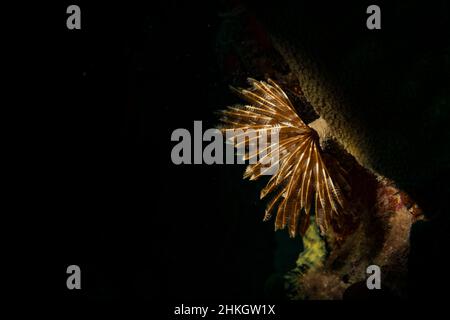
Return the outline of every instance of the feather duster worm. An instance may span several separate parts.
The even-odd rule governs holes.
[[[274,158],[278,169],[260,193],[261,200],[271,193],[272,197],[267,206],[264,218],[266,222],[276,210],[275,230],[287,228],[291,237],[295,237],[299,233],[304,236],[310,222],[310,216],[313,211],[322,234],[331,228],[339,238],[346,233],[346,220],[351,219],[352,214],[347,209],[347,196],[350,191],[350,187],[346,179],[347,173],[335,159],[323,152],[319,142],[319,136],[316,131],[305,123],[299,116],[285,92],[270,78],[267,82],[248,79],[251,89],[233,89],[245,100],[251,104],[230,107],[222,112],[221,120],[224,124],[222,129],[234,143],[240,133],[250,129],[256,132],[255,140],[271,129],[278,129],[278,143],[275,148],[258,150],[254,153],[246,149],[243,155],[245,160],[251,159],[266,152],[256,163],[248,165],[243,178],[257,179],[264,175],[263,160]]]

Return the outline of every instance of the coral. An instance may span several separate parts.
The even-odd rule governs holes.
[[[300,50],[297,50],[283,41],[274,39],[275,46],[281,54],[290,68],[297,77],[299,85],[307,101],[314,109],[326,122],[332,135],[341,143],[344,148],[357,159],[359,163],[371,169],[372,164],[366,153],[364,153],[364,146],[367,140],[365,128],[357,121],[348,116],[349,108],[342,93],[339,90],[331,81],[326,79],[326,73],[319,68],[312,58]]]
[[[400,41],[394,31],[392,38],[377,38],[366,41],[367,37],[347,40],[347,35],[356,27],[350,23],[337,21],[333,30],[319,27],[340,16],[333,11],[349,11],[348,7],[335,4],[325,8],[319,4],[298,3],[281,6],[256,6],[274,48],[266,44],[265,50],[254,50],[250,53],[240,52],[241,56],[250,54],[250,59],[241,59],[246,66],[244,75],[233,79],[239,83],[247,76],[272,77],[285,89],[303,120],[319,134],[320,144],[325,154],[331,154],[349,173],[349,183],[352,187],[351,204],[358,218],[350,228],[347,236],[339,239],[328,233],[320,236],[316,223],[311,223],[303,238],[305,249],[300,253],[297,266],[286,278],[293,299],[342,299],[348,289],[359,285],[365,280],[367,265],[376,264],[382,268],[383,282],[396,296],[406,297],[407,260],[410,248],[410,235],[412,224],[423,217],[417,201],[427,214],[443,211],[444,202],[448,197],[449,148],[442,148],[449,137],[445,124],[448,119],[448,100],[446,94],[449,81],[449,52],[447,43],[429,48],[422,45],[410,51],[411,38]],[[438,84],[428,79],[440,79]],[[414,60],[408,57],[414,51]]]
[[[409,251],[409,234],[412,223],[423,217],[416,204],[411,204],[411,200],[395,187],[391,181],[381,177],[376,177],[365,169],[358,168],[362,184],[372,180],[372,191],[375,198],[372,207],[368,206],[371,202],[370,198],[362,199],[358,207],[361,214],[361,221],[356,231],[340,244],[327,237],[322,238],[318,233],[314,234],[314,227],[308,229],[307,235],[303,238],[305,249],[299,256],[296,267],[286,278],[293,299],[342,299],[346,290],[351,286],[365,281],[367,266],[375,264],[381,267],[383,276],[383,284],[398,297],[406,297],[407,260]]]

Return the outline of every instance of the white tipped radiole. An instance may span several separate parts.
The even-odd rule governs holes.
[[[303,122],[288,97],[278,85],[270,79],[266,82],[249,79],[250,89],[232,89],[251,105],[232,106],[222,112],[223,131],[227,132],[233,140],[238,151],[250,163],[245,170],[244,177],[254,181],[264,175],[272,175],[265,187],[261,191],[261,199],[272,193],[272,197],[267,204],[264,220],[269,220],[276,210],[275,226],[276,230],[287,227],[291,238],[299,233],[303,235],[309,225],[311,212],[313,208],[316,220],[322,232],[327,231],[330,225],[337,225],[336,219],[344,212],[346,203],[342,190],[349,185],[345,178],[345,172],[339,165],[336,173],[328,168],[319,143],[319,136],[315,130]],[[255,144],[257,140],[258,148],[252,148]],[[261,143],[265,143],[265,147],[261,147]],[[247,134],[252,131],[252,135]]]

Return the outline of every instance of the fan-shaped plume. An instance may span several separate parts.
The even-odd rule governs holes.
[[[249,79],[250,89],[233,89],[251,105],[232,106],[222,112],[223,129],[235,147],[242,147],[242,141],[236,144],[237,138],[249,129],[254,130],[256,136],[247,140],[243,143],[250,143],[255,141],[273,130],[278,130],[278,142],[270,148],[257,148],[253,151],[248,148],[244,148],[244,159],[259,159],[254,163],[247,166],[244,177],[254,180],[265,174],[268,169],[278,168],[261,192],[261,199],[272,193],[272,197],[267,206],[264,221],[269,219],[276,210],[275,229],[282,229],[288,226],[290,236],[294,237],[298,232],[303,235],[308,227],[311,211],[314,210],[317,222],[322,232],[326,231],[330,225],[336,230],[342,230],[340,215],[345,214],[345,193],[350,189],[346,180],[346,173],[336,161],[323,154],[319,142],[319,137],[316,131],[305,124],[296,112],[294,107],[287,96],[279,86],[270,79],[266,82]],[[269,168],[264,165],[270,163]]]

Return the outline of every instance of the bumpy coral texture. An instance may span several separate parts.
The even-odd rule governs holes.
[[[324,68],[317,64],[317,60],[305,42],[309,36],[301,33],[301,37],[280,37],[277,32],[266,34],[258,28],[260,32],[257,37],[247,32],[234,33],[240,42],[238,47],[244,49],[234,54],[234,59],[225,60],[237,62],[229,70],[228,79],[232,85],[242,85],[248,76],[261,79],[269,77],[275,80],[289,95],[302,119],[319,133],[322,148],[336,158],[348,170],[352,189],[351,200],[353,208],[358,214],[359,220],[353,233],[342,240],[337,239],[331,234],[321,234],[314,221],[302,239],[305,249],[300,253],[296,268],[286,276],[286,283],[289,287],[290,297],[294,299],[342,299],[349,288],[366,280],[366,267],[374,263],[382,267],[383,285],[400,297],[406,296],[407,259],[409,250],[409,236],[412,223],[422,217],[420,209],[396,184],[379,174],[380,163],[384,163],[385,172],[394,172],[396,177],[405,177],[402,184],[409,185],[407,181],[412,180],[405,166],[394,166],[400,161],[391,161],[401,149],[396,143],[398,139],[387,131],[383,135],[379,135],[380,131],[366,125],[362,112],[370,112],[370,108],[352,104],[348,101],[348,92],[344,93],[340,91],[339,82],[333,81]],[[238,14],[224,17],[224,30],[231,31],[231,26],[239,25],[249,17],[243,8]],[[387,136],[392,143],[386,144]],[[426,172],[422,172],[420,176],[426,176]],[[293,30],[311,30],[298,28]]]

